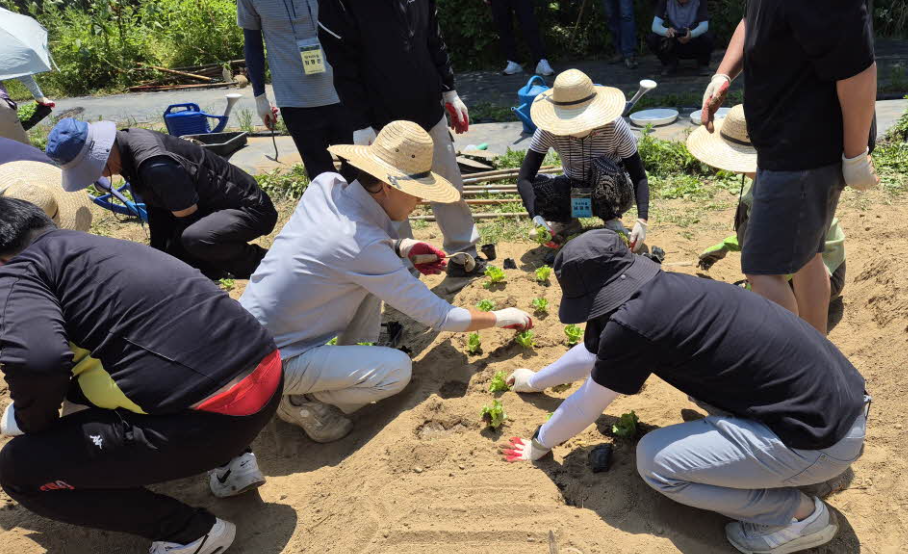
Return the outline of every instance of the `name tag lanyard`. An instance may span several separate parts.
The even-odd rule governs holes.
[[[326,70],[325,57],[318,38],[318,30],[309,0],[305,0],[307,9],[309,14],[309,22],[312,27],[313,33],[313,37],[302,39],[297,38],[296,42],[299,49],[301,60],[306,75],[324,74]],[[287,4],[287,0],[282,0],[289,22],[296,38],[295,21],[298,18],[296,10],[295,0],[290,0],[290,5]]]
[[[592,184],[590,181],[592,146],[593,133],[591,132],[588,136],[580,139],[571,137],[571,140],[580,140],[580,161],[584,178],[582,183],[586,186],[576,187],[572,186],[570,192],[572,217],[577,218],[585,218],[592,217]],[[568,159],[569,165],[574,166],[574,149],[569,147],[568,154]],[[588,144],[587,139],[591,139]]]

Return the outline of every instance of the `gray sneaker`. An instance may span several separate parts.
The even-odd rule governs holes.
[[[321,443],[333,442],[342,438],[351,432],[354,423],[337,408],[305,396],[284,395],[276,413],[283,421],[301,427],[313,441]]]
[[[741,552],[747,554],[788,554],[820,546],[831,541],[839,530],[835,516],[821,500],[814,497],[815,513],[802,521],[793,520],[789,525],[775,526],[762,525],[737,521],[726,525],[726,537],[733,546]]]

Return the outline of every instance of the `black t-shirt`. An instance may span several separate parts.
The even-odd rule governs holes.
[[[760,421],[774,431],[788,447],[818,450],[833,445],[845,435],[863,407],[864,378],[835,346],[803,320],[773,302],[735,286],[682,274],[660,273],[609,317],[589,322],[585,345],[598,356],[591,377],[601,385],[622,394],[636,394],[652,373],[684,393],[740,417]],[[591,334],[600,332],[598,343]]]
[[[746,33],[744,50],[745,96],[744,104],[749,134],[758,154],[759,168],[775,171],[799,171],[840,163],[843,150],[843,128],[842,115],[835,83],[859,74],[874,62],[874,49],[871,22],[865,2],[860,0],[748,0],[745,17]]]

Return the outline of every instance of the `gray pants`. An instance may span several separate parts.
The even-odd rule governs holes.
[[[444,238],[443,249],[448,254],[464,252],[473,256],[477,255],[476,245],[480,237],[469,206],[463,199],[459,202],[447,204],[431,203],[432,209]],[[458,190],[463,191],[463,181],[456,159],[454,144],[448,130],[446,119],[443,115],[441,120],[428,132],[434,141],[433,163],[432,170],[451,182]],[[399,227],[400,238],[412,238],[412,231],[408,220]]]
[[[790,523],[801,499],[801,492],[796,487],[823,482],[843,473],[861,455],[865,435],[866,417],[863,411],[844,438],[830,448],[819,450],[801,450],[787,447],[775,433],[758,421],[730,417],[712,416],[700,420],[658,429],[645,435],[637,447],[637,466],[640,476],[654,489],[679,503],[716,512],[741,521],[770,525],[784,525]]]

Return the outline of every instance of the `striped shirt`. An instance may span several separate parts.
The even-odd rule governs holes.
[[[628,124],[622,118],[595,130],[586,138],[580,139],[569,136],[557,136],[538,127],[532,138],[529,148],[537,153],[546,154],[551,147],[561,156],[564,174],[573,179],[584,180],[588,178],[592,160],[602,156],[607,156],[617,163],[631,156],[637,152],[636,140]]]

